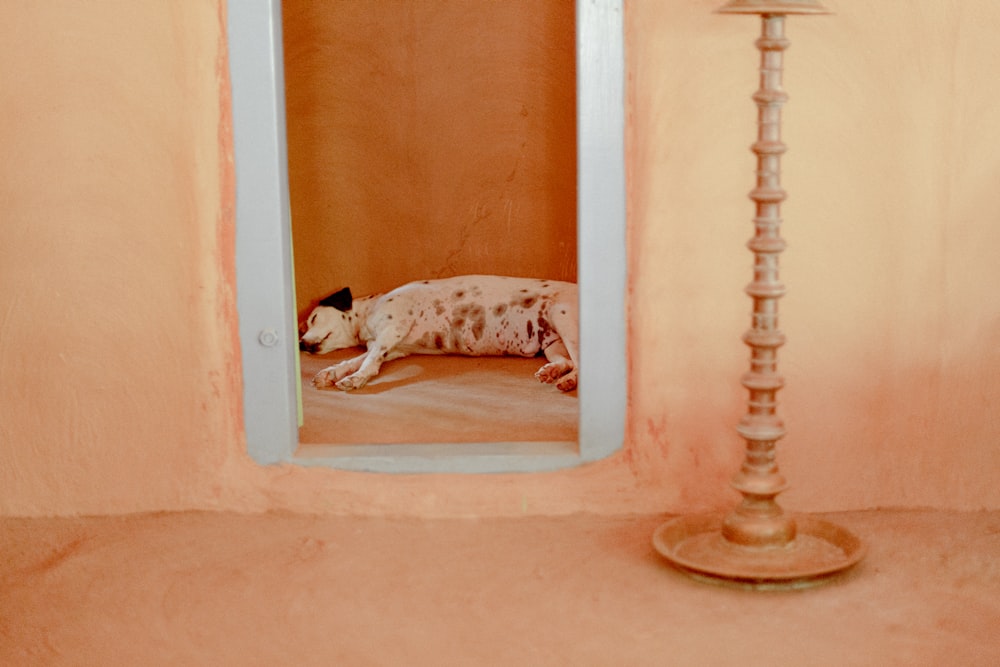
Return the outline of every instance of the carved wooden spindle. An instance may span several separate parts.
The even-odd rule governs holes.
[[[778,349],[786,342],[778,321],[778,302],[786,290],[779,277],[779,257],[786,247],[780,233],[780,206],[786,195],[780,184],[781,158],[786,148],[781,138],[781,110],[788,97],[782,89],[783,51],[790,45],[784,34],[785,14],[828,14],[817,0],[731,0],[720,13],[760,14],[763,32],[755,44],[760,51],[760,87],[752,96],[758,108],[758,137],[752,148],[757,158],[757,180],[750,196],[755,204],[754,235],[747,245],[754,254],[754,278],[745,291],[753,299],[752,324],[742,338],[751,350],[750,367],[740,380],[748,392],[747,412],[736,428],[746,443],[745,461],[731,483],[743,496],[741,504],[725,518],[696,516],[679,517],[660,526],[654,535],[654,545],[672,564],[697,577],[765,588],[810,585],[853,565],[864,556],[864,545],[852,534],[831,523],[807,517],[793,518],[785,514],[774,498],[787,487],[775,460],[775,445],[786,433],[778,413],[776,395],[785,382],[777,367]]]
[[[744,290],[753,299],[752,326],[742,337],[751,350],[750,369],[742,378],[742,384],[749,391],[747,412],[736,429],[746,441],[746,458],[732,485],[743,495],[743,502],[723,523],[723,536],[736,543],[749,546],[784,546],[795,537],[795,521],[784,514],[774,498],[787,487],[784,478],[779,474],[774,452],[776,442],[786,434],[783,424],[777,413],[776,394],[785,382],[777,367],[777,353],[786,340],[778,325],[778,302],[786,291],[779,278],[779,256],[786,246],[780,235],[780,205],[787,195],[780,185],[780,159],[786,148],[781,139],[781,109],[788,97],[781,88],[783,50],[790,44],[784,37],[784,15],[764,15],[761,35],[756,44],[761,53],[760,87],[752,96],[758,107],[758,139],[751,147],[757,158],[757,183],[750,195],[756,206],[755,235],[747,244],[755,255],[753,280]]]

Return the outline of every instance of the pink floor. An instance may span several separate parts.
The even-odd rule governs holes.
[[[586,515],[517,519],[449,520],[189,513],[100,518],[0,520],[0,665],[577,665],[1000,665],[1000,512],[878,511],[828,516],[868,541],[870,554],[853,573],[817,589],[792,592],[753,592],[700,584],[668,568],[651,548],[649,538],[662,516],[602,517]]]
[[[576,441],[578,436],[578,392],[564,393],[535,379],[534,374],[545,362],[544,358],[439,356],[416,355],[383,364],[381,373],[359,391],[345,392],[334,389],[318,390],[312,384],[312,378],[323,368],[361,353],[361,347],[318,356],[300,354],[304,422],[299,431],[299,441],[304,444],[394,443],[540,441]]]

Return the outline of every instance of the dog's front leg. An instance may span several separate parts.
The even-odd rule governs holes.
[[[382,363],[406,356],[397,350],[388,350],[377,342],[369,343],[369,350],[363,357],[363,361],[357,371],[336,382],[336,388],[347,391],[363,388],[373,377],[379,374]]]
[[[314,386],[321,389],[334,386],[345,378],[355,373],[362,367],[363,363],[368,355],[368,352],[333,365],[322,370],[314,376],[313,381]]]

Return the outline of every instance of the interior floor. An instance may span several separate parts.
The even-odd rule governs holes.
[[[820,587],[788,592],[759,592],[703,584],[674,571],[652,550],[651,534],[666,516],[576,516],[449,520],[277,514],[183,513],[84,518],[0,519],[0,665],[52,665],[235,666],[610,665],[971,666],[1000,664],[1000,512],[870,511],[826,516],[858,534],[869,546],[869,554],[854,570]]]
[[[358,348],[317,356],[300,353],[304,423],[299,430],[299,442],[305,444],[346,444],[494,442],[521,441],[576,441],[578,432],[578,392],[564,393],[535,379],[534,374],[545,362],[544,358],[439,356],[416,355],[384,363],[380,373],[360,390],[345,392],[335,389],[318,390],[312,384],[313,376],[325,367],[360,353],[364,349]]]

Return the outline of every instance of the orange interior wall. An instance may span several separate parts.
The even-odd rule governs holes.
[[[254,464],[245,454],[233,271],[233,184],[224,5],[220,0],[163,3],[40,1],[0,7],[0,144],[6,148],[0,174],[0,513],[7,515],[88,514],[202,508],[468,516],[530,513],[684,511],[731,505],[736,498],[727,486],[743,447],[733,428],[745,408],[739,380],[748,354],[738,337],[749,324],[749,301],[740,289],[750,278],[749,238],[755,110],[749,96],[756,85],[755,19],[712,14],[717,2],[633,0],[626,5],[630,406],[622,453],[577,469],[534,475],[382,475]],[[826,510],[885,506],[1000,507],[1000,412],[1000,261],[999,115],[1000,6],[986,0],[892,0],[864,3],[828,1],[836,16],[789,19],[784,174],[786,188],[783,325],[789,341],[780,354],[787,384],[780,397],[790,435],[779,446],[779,461],[792,486],[780,499],[792,510]],[[494,189],[491,210],[504,210]]]
[[[574,3],[563,0],[515,0],[504,2],[418,2],[371,0],[336,2],[286,0],[282,3],[290,182],[298,310],[342,286],[350,284],[356,295],[384,291],[413,280],[474,272],[576,280],[576,149]]]

